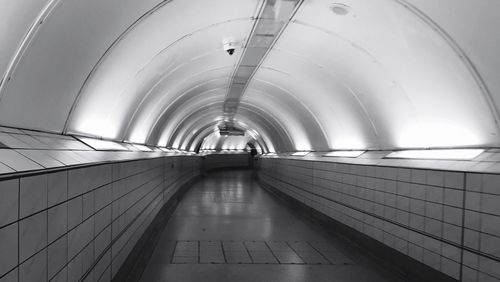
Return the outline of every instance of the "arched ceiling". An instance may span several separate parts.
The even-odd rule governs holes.
[[[3,0],[0,5],[0,125],[194,150],[202,143],[209,147],[223,138],[214,131],[220,125],[230,121],[246,131],[245,136],[231,139],[225,146],[238,147],[251,141],[268,151],[466,147],[499,147],[500,65],[499,1],[436,0],[348,0],[338,1],[316,0],[140,0]],[[236,53],[230,57],[222,48],[226,41],[236,44]]]

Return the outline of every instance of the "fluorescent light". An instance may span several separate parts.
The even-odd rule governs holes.
[[[332,151],[334,152],[330,152],[323,155],[323,157],[343,157],[356,158],[363,154],[366,151]]]
[[[78,139],[86,144],[96,150],[101,150],[122,151],[129,151],[126,147],[121,144],[111,141],[97,139],[82,137],[77,137]]]
[[[459,160],[469,160],[473,159],[482,153],[485,149],[431,149],[429,150],[411,150],[397,151],[389,154],[385,158],[393,158],[416,159],[426,159]]]
[[[132,144],[134,147],[141,151],[151,152],[153,150],[148,147],[144,145],[134,144]]]
[[[291,155],[293,156],[305,156],[309,154],[311,152],[307,151],[299,151],[301,152],[296,152]]]

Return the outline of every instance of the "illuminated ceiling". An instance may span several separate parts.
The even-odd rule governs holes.
[[[253,142],[268,151],[428,148],[449,147],[499,147],[500,65],[499,1],[435,0],[345,0],[340,2],[321,0],[181,0],[164,1],[154,0],[25,0],[5,0],[0,3],[0,125],[194,150],[202,144],[218,144],[222,147],[241,147],[244,142]],[[228,121],[233,122],[247,132],[244,138],[232,138],[225,144],[216,133],[217,126]],[[228,42],[234,44],[235,52],[231,57],[222,46]]]

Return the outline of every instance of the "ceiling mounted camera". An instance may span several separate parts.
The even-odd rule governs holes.
[[[233,55],[237,46],[236,42],[231,38],[227,38],[223,40],[223,48],[229,55]]]

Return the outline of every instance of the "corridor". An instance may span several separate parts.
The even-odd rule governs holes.
[[[211,173],[193,186],[182,199],[164,230],[152,256],[142,276],[141,281],[218,281],[286,281],[400,281],[395,276],[383,270],[369,258],[361,253],[345,239],[333,237],[305,218],[292,210],[260,186],[252,177],[252,170],[225,170]]]
[[[0,282],[273,281],[359,281],[500,282],[500,0],[55,0],[0,0]]]

